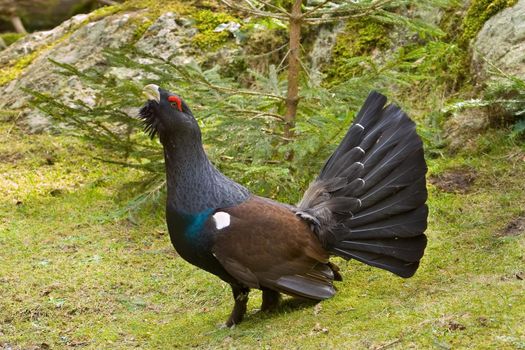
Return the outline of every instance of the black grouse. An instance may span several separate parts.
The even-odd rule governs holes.
[[[139,112],[151,136],[158,134],[163,145],[167,178],[166,218],[171,240],[178,254],[189,262],[217,276],[231,285],[235,305],[225,325],[232,326],[241,322],[245,313],[249,291],[253,288],[262,290],[262,310],[272,310],[278,305],[281,293],[313,300],[321,300],[332,297],[336,292],[332,281],[341,279],[337,266],[329,261],[330,255],[357,260],[369,265],[384,269],[402,277],[411,277],[417,269],[427,243],[425,234],[428,212],[425,174],[427,169],[421,140],[416,132],[415,125],[401,109],[391,104],[386,106],[386,97],[376,92],[370,94],[341,143],[324,165],[319,175],[311,184],[296,207],[257,196],[218,171],[207,157],[203,148],[199,126],[187,104],[177,95],[151,84],[143,89],[149,99]]]

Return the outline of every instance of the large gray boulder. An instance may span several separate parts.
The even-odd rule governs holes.
[[[472,46],[473,54],[472,68],[478,82],[482,82],[491,76],[490,71],[495,70],[496,67],[506,73],[525,79],[525,0],[519,0],[517,4],[500,12],[488,20],[478,34]]]
[[[21,48],[29,48],[27,51],[42,50],[17,78],[6,85],[0,87],[0,94],[2,98],[0,102],[0,109],[14,109],[22,112],[23,118],[31,132],[37,132],[49,127],[49,119],[40,112],[30,107],[27,102],[31,96],[21,88],[31,89],[73,101],[77,98],[90,105],[94,103],[94,93],[83,87],[78,78],[74,77],[64,77],[57,72],[57,68],[49,59],[74,65],[80,69],[84,69],[96,65],[104,60],[102,53],[104,48],[113,47],[119,47],[131,40],[135,29],[139,22],[130,20],[138,14],[127,14],[123,16],[109,16],[97,21],[86,23],[66,34],[62,25],[45,33],[44,39],[52,38],[53,43],[47,43],[53,47],[48,49],[40,44],[39,39],[42,33],[36,33],[19,43],[15,43],[10,49],[15,52],[24,52]],[[57,39],[61,34],[70,36],[63,40]],[[4,54],[0,52],[0,62],[3,58]],[[13,52],[6,52],[7,56]]]
[[[185,63],[189,60],[182,41],[194,35],[195,31],[186,21],[178,20],[175,13],[166,13],[160,16],[144,33],[141,38],[136,37],[138,29],[149,21],[142,10],[131,12],[119,13],[91,21],[87,15],[77,15],[53,30],[31,34],[0,53],[0,62],[4,64],[15,62],[32,53],[38,54],[17,78],[0,87],[0,109],[15,110],[22,113],[22,119],[30,132],[37,132],[47,129],[50,125],[49,117],[31,107],[27,101],[32,97],[21,89],[25,88],[44,92],[70,103],[80,100],[87,105],[94,105],[96,101],[96,92],[87,87],[75,76],[67,77],[59,74],[57,67],[49,59],[72,65],[81,70],[96,66],[107,73],[131,79],[141,79],[140,72],[106,67],[103,52],[107,48],[117,49],[128,45],[132,45],[153,55],[165,58],[172,56],[174,63]]]

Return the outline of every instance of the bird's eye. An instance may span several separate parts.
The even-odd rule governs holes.
[[[177,108],[178,110],[182,112],[182,103],[180,98],[176,96],[169,96],[168,99],[172,106]]]

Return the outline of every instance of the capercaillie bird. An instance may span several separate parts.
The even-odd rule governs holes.
[[[391,104],[386,106],[386,97],[376,92],[371,92],[347,133],[295,207],[255,195],[217,170],[208,158],[203,148],[200,129],[188,105],[177,95],[152,84],[143,89],[149,99],[139,112],[151,137],[158,134],[164,149],[167,185],[166,220],[171,241],[179,255],[189,262],[217,276],[231,285],[235,306],[225,325],[232,326],[241,322],[245,313],[250,289],[262,289],[262,310],[272,310],[278,305],[280,293],[307,299],[320,300],[332,297],[336,291],[332,282],[342,279],[337,267],[329,261],[330,256],[352,259],[386,270],[405,278],[413,275],[417,269],[427,243],[425,234],[428,212],[426,204],[427,195],[425,175],[427,170],[421,138],[416,133],[415,125],[401,109]]]

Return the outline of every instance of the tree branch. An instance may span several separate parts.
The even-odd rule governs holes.
[[[290,53],[290,49],[288,49],[286,53],[280,62],[276,69],[279,70],[280,70],[281,66],[283,65],[287,58]]]
[[[245,55],[244,58],[251,59],[268,56],[281,50],[287,46],[288,46],[288,43],[285,43],[285,44],[275,49],[262,54],[254,55]]]
[[[278,114],[274,113],[257,110],[241,109],[237,108],[228,109],[231,111],[248,114],[252,114],[254,115],[253,119],[255,119],[259,117],[266,116],[271,117],[280,121],[284,121],[284,117]]]
[[[104,5],[108,5],[110,6],[119,4],[118,2],[110,0],[96,0],[100,3]]]
[[[20,17],[15,15],[10,18],[11,22],[17,33],[26,34],[27,32],[20,18]]]
[[[288,67],[288,82],[287,93],[285,103],[286,108],[284,130],[284,137],[288,139],[294,139],[294,130],[299,100],[299,77],[301,68],[300,63],[300,47],[301,33],[302,13],[301,8],[302,4],[302,0],[294,0],[292,7],[291,15],[289,19],[289,44]],[[293,152],[290,151],[287,157],[287,160],[293,160]]]
[[[286,100],[286,98],[282,96],[269,93],[247,90],[239,90],[231,88],[223,87],[216,85],[212,84],[208,82],[208,83],[205,84],[214,89],[235,94],[240,94],[256,96],[262,96],[270,98],[278,99],[279,100]]]
[[[344,20],[354,18],[358,18],[366,16],[378,11],[382,10],[384,6],[388,5],[390,3],[394,0],[377,0],[368,6],[364,7],[355,6],[341,9],[330,10],[320,11],[312,12],[314,11],[309,11],[310,14],[322,15],[317,17],[309,16],[304,18],[304,22],[314,24],[326,23],[338,20]]]
[[[312,9],[306,12],[302,15],[302,18],[306,18],[307,17],[311,14],[315,12],[319,9],[325,6],[327,3],[331,1],[332,0],[326,0],[320,4],[316,6]]]
[[[281,13],[288,17],[289,17],[292,15],[288,12],[283,8],[272,4],[267,1],[263,0],[254,0],[260,3]],[[245,2],[252,3],[248,0],[245,0]]]
[[[289,18],[287,16],[281,15],[271,12],[248,8],[244,6],[239,5],[235,3],[233,3],[228,0],[220,0],[222,3],[229,7],[233,9],[260,17],[267,17],[284,20],[286,20]]]
[[[257,96],[261,96],[276,99],[283,101],[287,99],[284,96],[268,93],[250,90],[241,90],[222,86],[216,85],[208,81],[205,77],[201,75],[197,76],[192,76],[184,69],[179,66],[174,64],[171,62],[166,60],[159,57],[149,55],[149,57],[159,60],[172,67],[189,80],[191,80],[198,84],[204,85],[216,90],[234,94],[239,94]],[[162,76],[162,71],[158,73]]]

